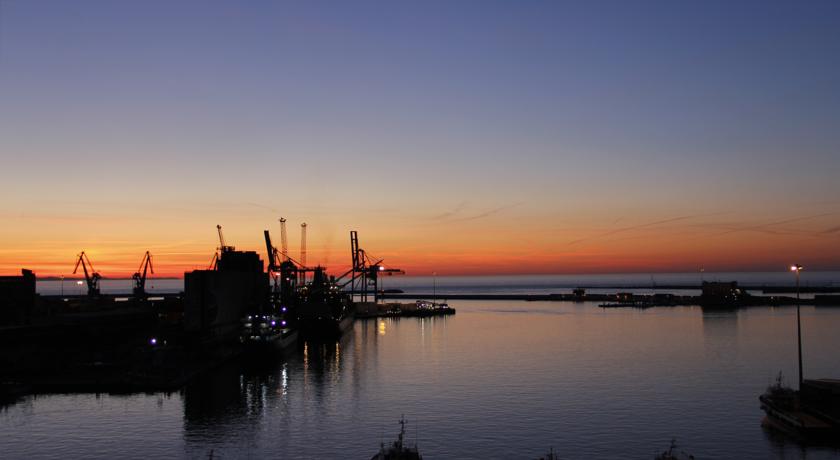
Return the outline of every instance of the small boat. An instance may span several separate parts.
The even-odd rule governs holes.
[[[447,302],[439,302],[423,300],[417,300],[415,309],[406,312],[406,316],[428,316],[449,315],[455,313],[455,309],[450,307]]]
[[[840,433],[837,420],[824,411],[831,406],[831,400],[840,400],[837,396],[840,392],[840,382],[825,379],[819,380],[804,380],[801,385],[805,393],[805,398],[802,391],[797,391],[782,384],[782,376],[780,372],[775,384],[769,386],[764,394],[759,397],[761,408],[767,414],[762,423],[764,427],[785,433],[795,439],[813,441],[823,441],[836,440]]]
[[[799,441],[826,443],[833,445],[840,445],[840,391],[840,379],[816,379],[812,380],[803,378],[801,328],[799,298],[799,277],[800,265],[795,265],[790,268],[797,273],[797,295],[796,316],[798,355],[798,390],[783,386],[780,372],[776,384],[768,387],[764,394],[760,395],[761,409],[767,414],[761,422],[764,427],[778,430]]]
[[[405,419],[403,416],[400,421],[401,429],[397,440],[387,447],[382,443],[380,447],[380,451],[371,458],[371,460],[422,460],[422,457],[419,453],[416,445],[412,446],[407,446],[404,444],[405,428]]]
[[[622,302],[618,302],[598,304],[600,308],[627,308],[646,309],[654,306],[651,302],[641,301],[626,301]]]
[[[675,439],[672,439],[669,449],[656,456],[654,460],[693,460],[694,456],[681,451],[679,452],[675,452],[677,445]]]

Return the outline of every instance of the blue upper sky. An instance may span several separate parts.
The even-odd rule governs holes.
[[[75,1],[1,0],[0,5],[0,150],[7,165],[0,174],[0,191],[26,206],[54,210],[69,194],[81,194],[102,209],[142,200],[195,202],[223,185],[225,200],[265,203],[262,195],[282,182],[286,209],[303,212],[298,203],[328,206],[353,187],[362,213],[405,205],[433,216],[470,204],[477,213],[509,207],[537,219],[595,206],[608,215],[653,208],[666,217],[681,215],[681,208],[705,214],[747,208],[771,214],[781,206],[809,208],[805,213],[835,212],[840,201],[840,24],[840,2],[703,1],[628,2],[496,1],[353,2],[211,1]]]

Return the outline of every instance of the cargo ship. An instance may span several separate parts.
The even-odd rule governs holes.
[[[333,277],[328,277],[323,267],[317,267],[313,270],[313,280],[298,289],[298,302],[296,307],[297,317],[297,326],[304,338],[321,338],[328,339],[337,338],[350,328],[354,321],[354,316],[350,296],[344,292]]]

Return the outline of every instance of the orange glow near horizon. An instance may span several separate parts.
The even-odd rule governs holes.
[[[424,218],[396,220],[392,223],[365,224],[358,227],[361,246],[373,255],[384,259],[387,266],[405,269],[408,275],[440,275],[548,274],[659,272],[729,271],[774,271],[789,266],[792,260],[800,261],[812,270],[830,270],[840,268],[840,242],[835,234],[821,230],[832,226],[834,215],[820,215],[780,224],[758,217],[740,223],[720,218],[671,219],[655,216],[619,224],[594,218],[564,219],[565,226],[553,219],[530,218],[532,229],[513,225],[516,220],[500,215],[479,219],[430,221]],[[140,225],[131,219],[126,221],[109,221],[94,225],[97,234],[86,235],[87,221],[64,225],[62,232],[68,238],[61,242],[50,227],[37,226],[38,231],[29,231],[25,225],[7,226],[5,240],[18,242],[15,249],[0,249],[0,275],[18,274],[22,268],[33,270],[39,277],[70,277],[78,252],[85,250],[97,271],[107,278],[128,278],[136,271],[146,249],[152,252],[156,277],[182,277],[184,272],[208,267],[218,242],[213,224],[173,220],[143,227],[145,234],[133,234],[128,230]],[[337,222],[323,218],[310,220],[308,258],[309,265],[321,264],[334,274],[349,269],[349,228],[343,231]],[[242,250],[257,251],[265,261],[261,222],[271,219],[250,217],[224,228],[227,242]],[[298,257],[299,227],[292,223],[289,227],[290,256]],[[279,227],[268,225],[275,245],[280,243]],[[180,235],[201,235],[201,240],[176,239]]]

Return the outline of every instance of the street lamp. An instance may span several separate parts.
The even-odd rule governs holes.
[[[434,308],[436,301],[436,272],[433,272],[433,300],[432,304]]]
[[[798,352],[799,389],[801,390],[803,380],[802,359],[801,323],[800,306],[800,273],[803,268],[800,264],[795,264],[790,267],[791,272],[795,272],[796,278],[796,290],[797,302],[796,306],[797,330]]]

